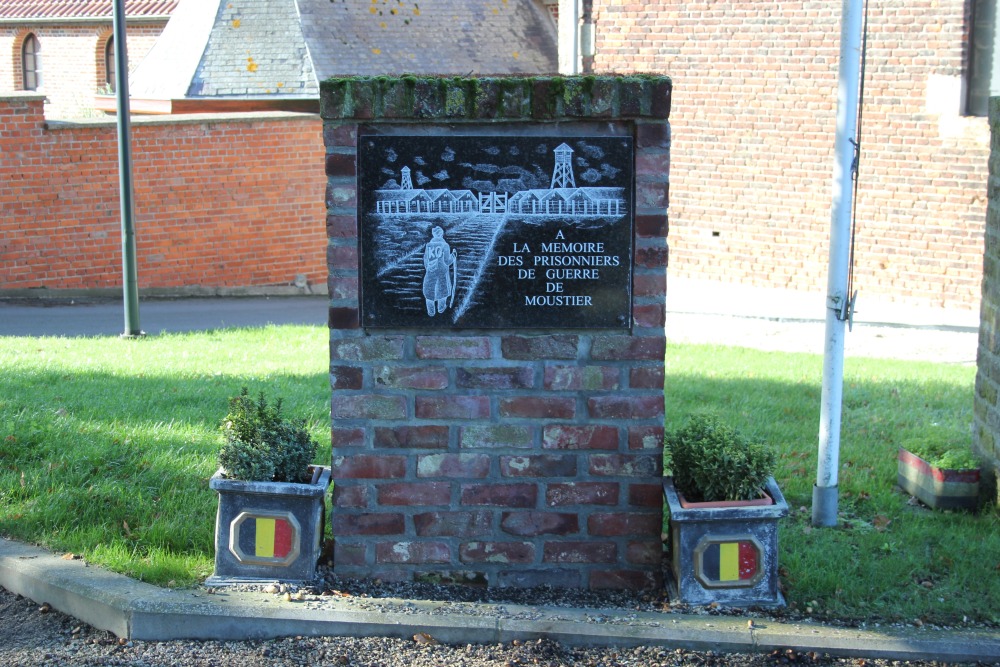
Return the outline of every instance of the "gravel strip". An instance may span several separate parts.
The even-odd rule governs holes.
[[[726,654],[659,647],[616,649],[573,648],[546,639],[500,644],[446,645],[423,633],[409,639],[381,638],[300,637],[240,642],[184,641],[156,642],[126,641],[0,588],[0,618],[5,636],[0,644],[0,665],[33,666],[37,665],[192,666],[235,667],[262,665],[312,666],[319,665],[446,667],[545,667],[552,666],[623,667],[709,666],[826,665],[873,667],[906,664],[934,666],[944,663],[905,663],[883,660],[839,659],[813,653],[798,653],[792,650],[755,654]],[[279,586],[243,587],[244,591],[257,591],[260,595],[300,597],[320,605],[324,598],[350,599],[362,608],[399,612],[415,606],[405,600],[429,599],[468,602],[467,612],[476,613],[475,602],[594,609],[594,623],[612,623],[628,617],[631,610],[695,613],[710,615],[744,614],[717,608],[672,607],[651,596],[637,598],[626,592],[547,589],[488,589],[339,580],[329,573],[317,585],[300,589]]]

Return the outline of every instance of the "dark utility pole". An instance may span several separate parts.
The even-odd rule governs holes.
[[[124,332],[122,336],[128,338],[144,335],[140,328],[137,280],[136,249],[134,222],[135,217],[133,196],[131,143],[130,138],[130,118],[127,51],[124,0],[114,0],[113,11],[114,50],[116,73],[117,117],[120,199],[122,234],[124,310]]]

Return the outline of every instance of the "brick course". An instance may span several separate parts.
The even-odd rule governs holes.
[[[322,197],[324,182],[322,171],[323,151],[316,143],[322,127],[316,116],[274,113],[237,116],[201,116],[135,120],[132,130],[139,290],[194,288],[210,293],[256,286],[292,286],[299,274],[321,291],[326,282]],[[37,288],[87,290],[120,289],[122,268],[115,121],[44,122],[42,96],[18,93],[0,97],[0,237],[0,290]],[[311,194],[311,204],[301,201]]]
[[[321,105],[327,149],[327,217],[331,328],[335,502],[333,526],[336,571],[343,576],[484,583],[503,586],[652,587],[660,584],[660,507],[650,499],[662,476],[664,313],[667,220],[669,80],[664,77],[535,78],[531,79],[334,79],[323,83]],[[636,180],[647,194],[637,198],[632,330],[543,331],[369,330],[352,325],[359,310],[357,236],[354,154],[359,136],[379,132],[379,125],[417,122],[450,131],[461,125],[512,134],[527,123],[546,133],[578,134],[611,125],[617,133],[635,136]],[[587,122],[601,117],[602,127]]]
[[[826,290],[841,1],[765,2],[750,0],[630,2],[590,0],[597,45],[593,72],[669,72],[675,84],[671,125],[679,149],[669,164],[671,205],[671,275],[805,291]],[[890,0],[871,4],[859,193],[856,279],[861,310],[867,295],[933,307],[978,308],[981,280],[988,130],[985,118],[961,117],[961,78],[967,67],[967,0]],[[666,126],[639,126],[638,140],[666,141]],[[667,191],[639,181],[639,197],[662,203]],[[643,158],[653,168],[661,156],[652,152]]]

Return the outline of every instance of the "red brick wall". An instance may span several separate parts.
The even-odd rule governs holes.
[[[106,83],[104,49],[113,32],[110,20],[105,23],[69,24],[45,24],[26,26],[0,26],[0,93],[23,90],[21,66],[21,48],[26,35],[32,32],[40,42],[43,85],[37,92],[47,95],[46,114],[48,118],[69,118],[105,115],[94,111],[94,94]],[[128,52],[130,69],[134,69],[150,49],[164,27],[163,23],[134,24],[130,22],[127,27]]]
[[[597,39],[596,72],[652,71],[670,74],[675,85],[671,118],[675,151],[671,166],[671,275],[825,292],[831,201],[841,1],[763,2],[756,0],[664,1],[592,0]],[[857,245],[857,285],[863,310],[865,294],[937,306],[978,307],[982,271],[988,141],[986,119],[959,117],[965,33],[966,0],[886,0],[871,5]]]
[[[973,435],[973,446],[991,480],[983,486],[995,495],[990,500],[1000,506],[1000,419],[1000,312],[1000,96],[990,99],[991,148],[989,201],[986,228],[986,244],[983,292],[978,350],[978,366],[974,404]]]
[[[322,126],[317,116],[288,114],[250,114],[243,116],[178,116],[134,121],[132,128],[139,289],[197,287],[207,289],[289,285],[302,273],[312,285],[326,286]],[[0,97],[0,285],[0,290],[46,287],[53,290],[114,288],[121,285],[121,247],[116,128],[113,120],[70,123],[44,123],[41,96],[22,94]]]
[[[341,576],[522,586],[647,588],[660,585],[662,497],[664,306],[665,294],[669,85],[665,78],[625,81],[603,76],[589,86],[579,80],[482,79],[473,85],[448,79],[324,81],[321,102],[327,154],[333,444],[335,569]],[[359,320],[359,277],[356,155],[363,136],[384,132],[388,123],[405,132],[569,135],[620,134],[634,137],[636,170],[635,227],[631,330],[413,328],[364,330]]]

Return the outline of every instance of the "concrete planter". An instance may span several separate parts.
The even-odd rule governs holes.
[[[898,462],[897,482],[900,487],[928,506],[935,509],[961,509],[974,510],[978,507],[980,474],[980,469],[947,469],[934,467],[920,457],[900,447],[897,458]]]
[[[310,466],[314,478],[311,483],[255,482],[225,479],[220,468],[210,480],[210,487],[219,493],[219,503],[215,535],[215,573],[205,581],[207,586],[219,586],[243,583],[283,581],[301,583],[315,578],[315,567],[320,555],[324,527],[325,495],[331,482],[331,469],[326,466]]]
[[[664,492],[670,515],[670,543],[672,579],[671,594],[689,604],[709,604],[713,602],[733,606],[780,606],[785,603],[778,587],[778,520],[788,514],[788,506],[774,479],[770,477],[765,488],[771,502],[752,501],[731,503],[684,503],[675,488],[671,476],[664,479]]]

